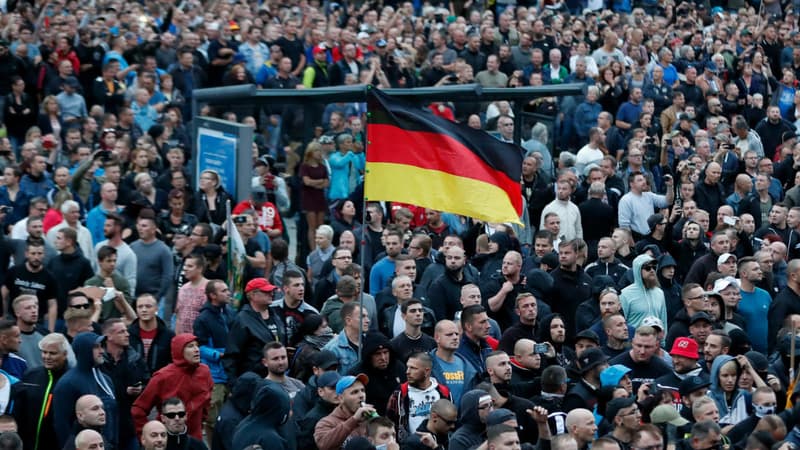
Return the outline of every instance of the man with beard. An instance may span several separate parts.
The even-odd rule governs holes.
[[[609,364],[621,364],[631,369],[629,375],[633,384],[634,393],[637,391],[641,384],[646,383],[650,383],[658,377],[670,371],[669,365],[663,360],[655,355],[659,348],[657,333],[653,327],[645,326],[637,327],[632,343],[632,349],[628,352],[622,354],[612,359]]]
[[[431,377],[432,359],[428,353],[414,353],[407,362],[406,374],[407,382],[400,385],[398,389],[394,391],[387,404],[386,416],[395,423],[399,441],[404,441],[420,427],[424,421],[430,419],[430,411],[433,403],[440,399],[452,400],[448,389],[445,385],[439,384],[436,378]]]
[[[516,354],[515,349],[516,343],[521,339],[532,339],[536,336],[537,314],[538,316],[537,300],[531,293],[524,292],[517,294],[515,303],[516,311],[516,315],[520,318],[517,323],[506,329],[502,336],[499,346],[500,350],[510,353]]]
[[[726,232],[722,231],[717,231],[712,236],[710,242],[710,251],[702,256],[694,260],[684,280],[684,283],[696,283],[702,285],[705,283],[708,274],[717,270],[717,264],[719,257],[730,251],[730,240]]]
[[[584,351],[577,359],[578,368],[582,377],[567,393],[564,398],[563,407],[565,411],[587,406],[593,409],[596,404],[598,399],[598,390],[601,384],[600,379],[600,374],[604,369],[608,367],[608,357],[598,348],[591,348]]]
[[[395,258],[403,251],[403,232],[396,228],[389,228],[384,238],[384,247],[386,252],[386,256],[375,263],[370,271],[369,288],[369,293],[374,296],[386,286],[394,273],[395,269]]]
[[[482,296],[486,298],[489,310],[495,317],[502,329],[506,329],[519,320],[516,310],[514,301],[525,286],[524,279],[521,273],[522,259],[521,254],[515,251],[509,251],[504,256],[502,260],[501,273],[492,276],[482,292]]]
[[[544,317],[541,323],[537,342],[549,342],[552,346],[554,350],[554,355],[546,354],[547,360],[546,365],[558,364],[566,368],[575,360],[575,354],[574,349],[565,344],[566,338],[566,329],[564,320],[560,314],[551,314]]]
[[[632,397],[616,398],[610,401],[606,407],[606,412],[604,416],[613,424],[613,431],[606,436],[619,443],[619,448],[630,448],[630,444],[633,440],[635,434],[640,427],[641,413],[636,403],[636,399]]]
[[[689,336],[695,340],[700,348],[703,348],[713,329],[713,324],[710,317],[707,313],[701,312],[692,316],[689,328]]]
[[[620,301],[626,318],[629,324],[634,327],[640,326],[645,317],[653,315],[659,318],[663,324],[667,324],[667,313],[664,295],[658,284],[657,271],[658,265],[656,259],[646,254],[635,257],[633,265],[634,284],[623,289],[620,296]]]
[[[366,397],[364,387],[369,384],[369,379],[364,373],[353,376],[349,375],[341,378],[336,385],[336,393],[340,403],[332,412],[317,423],[314,430],[314,439],[317,446],[320,450],[333,450],[341,448],[347,438],[353,436],[367,437],[367,420],[375,415],[376,411],[373,405],[365,403]]]
[[[406,368],[404,364],[398,360],[392,350],[390,341],[382,333],[368,333],[363,338],[362,361],[347,371],[350,375],[363,374],[369,378],[369,382],[364,388],[367,402],[373,405],[376,411],[381,415],[385,414],[387,403],[391,395],[400,386],[400,381],[405,378]]]
[[[471,272],[465,270],[466,262],[465,250],[461,247],[453,245],[444,251],[445,272],[435,280],[427,290],[427,298],[437,320],[450,320],[461,308],[459,301],[461,294],[461,289],[465,284],[477,283],[478,279],[471,276]],[[432,270],[433,264],[426,271]]]
[[[613,314],[603,319],[603,326],[606,337],[607,337],[606,344],[599,348],[611,359],[625,352],[628,347],[628,343],[630,339],[629,328],[625,318],[622,314]]]
[[[477,373],[473,366],[457,353],[460,341],[458,327],[453,321],[443,320],[436,325],[434,337],[438,347],[430,352],[432,359],[432,374],[441,384],[445,384],[449,388],[454,403],[460,404],[461,395],[469,389],[474,383]]]
[[[762,353],[767,353],[768,333],[768,310],[772,300],[768,292],[756,286],[762,279],[764,275],[756,258],[746,257],[740,260],[738,266],[741,285],[741,300],[738,306],[738,311],[744,318],[746,322],[746,331],[752,344],[753,349]]]
[[[689,336],[689,325],[690,318],[699,312],[705,312],[709,306],[708,298],[704,290],[701,285],[694,283],[688,283],[683,286],[681,294],[682,300],[684,307],[678,311],[669,327],[666,339],[666,346],[671,346],[676,339],[681,336]]]
[[[292,398],[300,391],[304,388],[304,383],[294,378],[290,377],[286,374],[289,364],[286,348],[281,342],[271,342],[264,346],[262,363],[267,370],[266,380],[271,381],[278,385]]]
[[[16,399],[17,404],[13,412],[18,425],[18,432],[24,442],[31,444],[33,450],[57,448],[54,426],[54,412],[52,408],[45,408],[51,400],[52,390],[67,370],[67,357],[69,345],[65,337],[59,333],[53,333],[43,337],[38,346],[41,352],[42,366],[34,368],[26,372],[21,381],[26,388],[19,393]]]
[[[431,406],[429,418],[424,420],[414,433],[408,436],[403,445],[403,450],[444,450],[448,448],[450,434],[455,428],[458,417],[458,411],[455,405],[450,401],[446,399],[439,399]]]
[[[526,442],[536,442],[538,439],[538,427],[532,418],[526,411],[533,410],[535,406],[530,400],[520,397],[514,395],[510,392],[508,383],[494,384],[485,381],[475,386],[479,389],[485,390],[491,397],[494,404],[494,412],[503,409],[513,412],[517,419],[517,423],[513,425],[519,430],[521,438]],[[503,359],[499,359],[491,363],[500,363]],[[487,417],[487,424],[491,423],[491,419]]]
[[[559,245],[559,268],[551,273],[554,282],[551,301],[552,311],[561,315],[564,322],[567,335],[567,341],[571,342],[575,332],[575,318],[578,305],[591,296],[591,279],[577,263],[578,251],[577,241],[562,241]]]
[[[691,338],[685,337],[679,337],[674,342],[670,353],[673,363],[673,370],[669,373],[656,378],[655,383],[659,389],[668,389],[672,392],[676,402],[679,398],[680,384],[687,377],[699,375],[702,370],[698,365],[699,353],[698,354],[699,347],[698,342]]]
[[[726,355],[729,353],[731,345],[731,339],[726,332],[719,330],[713,330],[707,338],[703,350],[703,357],[706,366],[704,371],[708,374],[715,358],[721,355]]]
[[[39,305],[39,311],[46,311],[48,329],[52,332],[55,328],[55,324],[58,312],[56,282],[55,278],[46,270],[43,264],[44,256],[44,242],[40,240],[30,240],[27,244],[24,263],[18,263],[8,270],[5,281],[1,289],[3,300],[3,312],[9,311],[11,300],[23,294],[32,294],[37,297]]]

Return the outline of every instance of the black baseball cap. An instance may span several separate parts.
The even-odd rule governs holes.
[[[314,367],[316,367],[327,370],[339,365],[339,361],[336,355],[332,352],[328,350],[322,350],[313,357],[312,363]]]
[[[711,384],[708,378],[703,376],[690,376],[682,380],[679,386],[679,392],[682,397],[687,396],[696,391],[700,389],[709,387]]]
[[[603,353],[599,348],[589,348],[584,351],[578,359],[578,365],[581,375],[596,367],[608,361],[608,356]]]
[[[625,397],[623,398],[616,398],[612,400],[607,404],[606,408],[606,412],[604,416],[610,421],[613,422],[614,419],[622,409],[628,408],[635,404],[635,398],[631,397]]]
[[[576,334],[575,339],[576,342],[581,339],[590,340],[599,346],[600,344],[600,340],[597,334],[593,330],[586,329]]]
[[[704,320],[711,324],[714,322],[710,315],[705,312],[700,311],[696,313],[691,316],[690,321],[690,325],[696,323],[697,321]]]

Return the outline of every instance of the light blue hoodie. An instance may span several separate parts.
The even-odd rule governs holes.
[[[666,331],[669,327],[667,320],[667,313],[665,299],[663,292],[660,287],[656,287],[649,289],[645,288],[641,274],[641,269],[646,263],[657,261],[652,257],[644,253],[634,259],[632,269],[634,280],[633,284],[623,289],[620,295],[620,301],[628,324],[634,328],[638,328],[646,317],[651,316],[658,317],[662,322]]]
[[[742,389],[737,388],[729,407],[728,406],[725,395],[719,383],[719,374],[722,366],[729,361],[734,360],[733,356],[725,355],[719,355],[713,361],[710,373],[710,379],[711,385],[709,395],[715,402],[718,408],[720,417],[719,424],[723,426],[731,424],[736,424],[748,417],[751,403],[751,394]],[[741,370],[737,362],[737,386]]]

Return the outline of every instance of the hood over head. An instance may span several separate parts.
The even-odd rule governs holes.
[[[460,402],[459,415],[459,420],[463,425],[484,426],[480,419],[478,409],[480,398],[491,395],[483,390],[477,389],[469,391],[462,395]]]
[[[640,288],[645,289],[642,278],[641,273],[642,266],[652,261],[655,261],[655,259],[649,255],[643,254],[638,256],[634,259],[633,264],[632,270],[634,279],[634,284]]]
[[[602,291],[609,287],[617,288],[617,285],[612,277],[608,275],[599,275],[592,278],[591,289],[592,287],[592,295],[594,299],[599,300],[599,296]]]
[[[560,314],[554,313],[546,316],[542,319],[539,325],[538,330],[538,334],[536,342],[548,342],[552,343],[552,340],[550,332],[550,325],[553,320],[557,318],[563,321],[563,317]]]
[[[91,370],[95,365],[93,353],[93,349],[96,344],[103,341],[104,337],[92,332],[85,332],[77,335],[73,341],[72,346],[76,361],[76,367],[81,370]]]
[[[369,369],[373,369],[371,362],[371,356],[381,349],[388,349],[390,354],[390,368],[395,358],[389,339],[382,333],[378,332],[370,332],[365,335],[363,339],[363,350],[362,363],[364,367],[368,367]]]
[[[236,380],[231,393],[230,399],[236,409],[244,415],[247,415],[249,412],[254,393],[257,393],[264,380],[257,374],[253,372],[245,372]]]
[[[498,231],[489,236],[489,241],[494,242],[498,244],[498,248],[497,255],[505,255],[506,252],[512,249],[512,242],[511,238],[507,233]]]
[[[251,407],[251,416],[259,416],[262,420],[259,422],[277,427],[285,423],[289,419],[290,401],[288,394],[276,383],[267,381],[258,390],[252,400]]]
[[[710,372],[710,378],[711,388],[713,391],[722,392],[719,382],[719,373],[723,365],[730,361],[735,360],[735,358],[731,356],[726,354],[727,355],[720,355],[715,358],[712,364]],[[741,370],[737,362],[737,373],[740,374]],[[738,375],[737,377],[737,386],[738,384]]]
[[[541,300],[549,296],[552,290],[554,282],[552,276],[545,271],[537,268],[535,268],[528,271],[526,275],[527,281],[527,290],[537,298]]]
[[[175,336],[171,342],[171,354],[173,362],[176,366],[188,367],[197,366],[185,360],[183,356],[183,349],[190,343],[197,340],[195,335],[188,333],[183,333]]]

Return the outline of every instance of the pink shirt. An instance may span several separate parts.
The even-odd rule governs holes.
[[[205,291],[208,280],[203,279],[202,282],[196,285],[189,283],[184,284],[178,291],[175,311],[176,316],[175,334],[188,333],[193,333],[193,324],[195,320],[199,315],[201,309],[207,300]]]

